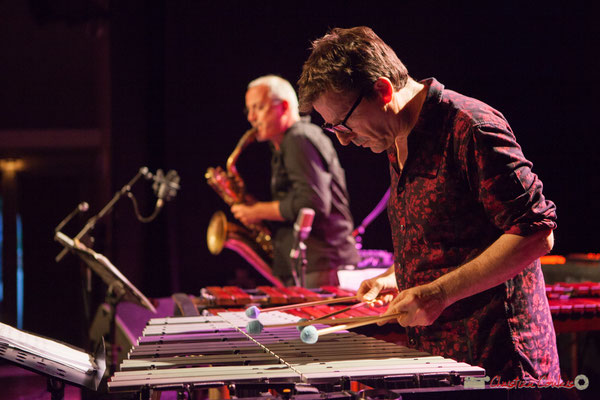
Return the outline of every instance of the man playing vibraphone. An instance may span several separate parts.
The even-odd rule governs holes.
[[[502,381],[516,379],[531,381],[561,382],[554,329],[547,302],[539,258],[552,248],[556,216],[554,204],[543,197],[541,180],[531,171],[532,163],[525,158],[508,123],[500,113],[484,103],[449,90],[433,78],[418,82],[412,79],[392,49],[367,26],[348,29],[336,28],[313,43],[312,52],[304,65],[299,84],[300,109],[309,113],[313,107],[325,120],[325,129],[335,134],[343,145],[354,143],[378,153],[386,151],[390,162],[391,194],[388,209],[395,250],[395,265],[380,276],[363,282],[358,293],[360,300],[373,299],[380,291],[397,287],[400,292],[391,302],[387,314],[404,312],[397,322],[406,327],[410,346],[431,353],[482,366],[490,377],[499,376]]]

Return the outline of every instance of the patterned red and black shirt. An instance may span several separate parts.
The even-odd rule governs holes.
[[[416,125],[408,137],[408,155],[403,171],[399,170],[396,153],[393,148],[388,152],[391,176],[391,193],[388,209],[395,252],[396,278],[400,290],[430,282],[477,256],[504,233],[526,236],[541,230],[556,228],[556,206],[542,195],[542,183],[532,171],[532,163],[526,159],[508,123],[502,114],[482,102],[445,89],[443,85],[432,78],[421,82],[430,88]],[[546,296],[540,261],[536,260],[515,277],[502,284],[450,305],[431,326],[408,328],[409,344],[427,352],[482,366],[490,377],[498,375],[504,380],[515,379],[560,381],[560,377],[555,334]]]

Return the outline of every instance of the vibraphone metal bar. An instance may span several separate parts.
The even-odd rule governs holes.
[[[299,331],[295,328],[266,328],[262,333],[251,336],[246,333],[244,328],[249,320],[243,312],[223,312],[218,316],[151,319],[137,345],[108,383],[111,392],[124,391],[142,391],[143,387],[158,390],[176,389],[184,386],[199,388],[246,384],[266,385],[288,384],[313,385],[340,385],[342,381],[419,381],[420,376],[439,377],[440,381],[458,383],[466,376],[485,376],[485,371],[481,368],[431,355],[355,333],[346,331],[324,336],[315,344],[305,344],[299,338]],[[279,311],[262,314],[260,318],[265,325],[295,321],[299,318]]]

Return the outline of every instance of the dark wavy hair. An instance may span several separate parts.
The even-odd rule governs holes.
[[[395,91],[404,87],[408,78],[407,69],[397,56],[395,52],[376,35],[370,27],[361,26],[347,29],[339,28],[332,28],[326,35],[312,43],[312,52],[303,66],[302,73],[298,83],[300,108],[302,112],[310,112],[314,101],[327,90],[337,93],[362,92],[365,97],[374,97],[373,83],[380,77],[387,77],[392,83]]]

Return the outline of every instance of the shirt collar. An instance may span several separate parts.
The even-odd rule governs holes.
[[[427,96],[421,109],[417,122],[408,136],[408,156],[404,171],[411,174],[432,177],[436,176],[442,159],[442,151],[443,137],[441,133],[442,130],[443,118],[438,118],[436,114],[438,109],[438,105],[442,102],[442,94],[444,86],[434,78],[429,78],[419,82],[428,88]],[[397,158],[395,146],[392,146],[388,151],[388,159],[393,165],[397,165]]]
[[[282,142],[282,145],[285,140],[285,138],[288,132],[289,132],[296,127],[301,124],[306,124],[311,122],[311,118],[310,115],[306,115],[308,116],[301,116],[299,120],[293,123],[284,133],[284,134]],[[277,152],[281,152],[281,150],[277,150],[273,144],[273,143],[269,142],[269,148],[270,148],[272,152],[276,153]]]

